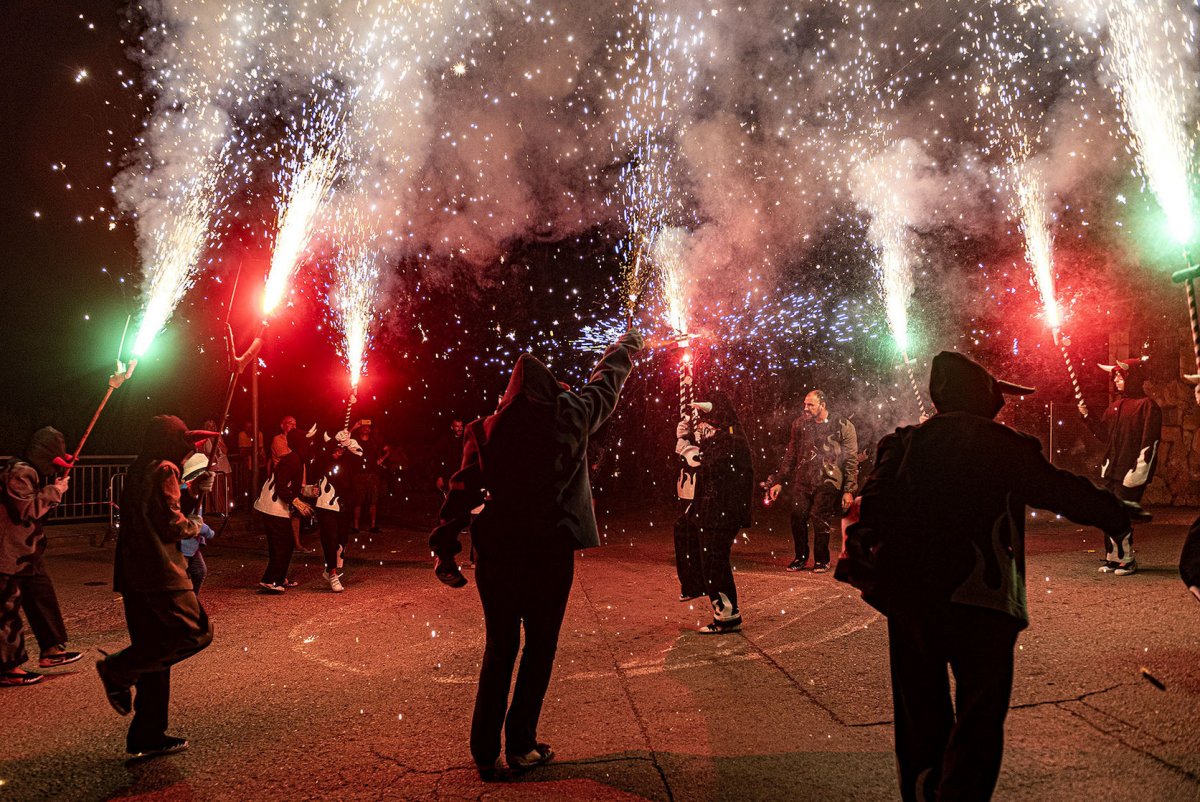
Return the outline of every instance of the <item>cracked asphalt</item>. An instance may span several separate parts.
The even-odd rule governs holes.
[[[676,602],[669,517],[609,519],[606,546],[581,555],[539,736],[554,746],[559,760],[512,783],[483,785],[472,768],[465,743],[482,643],[482,615],[473,586],[459,592],[441,586],[430,572],[422,531],[398,528],[355,545],[343,595],[327,592],[317,555],[298,555],[292,575],[303,584],[282,596],[259,596],[255,584],[266,558],[263,539],[241,522],[206,551],[211,573],[201,595],[215,626],[214,645],[173,671],[172,731],[193,741],[187,753],[133,765],[123,762],[124,720],[107,707],[92,665],[97,652],[126,644],[120,601],[110,590],[111,550],[89,544],[96,527],[53,528],[49,559],[73,642],[89,656],[35,687],[0,689],[0,799],[286,799],[557,800],[896,799],[884,620],[830,575],[786,574],[790,543],[780,511],[775,510],[734,549],[746,626],[742,634],[710,639],[693,632],[708,619],[702,604]],[[1126,579],[1096,573],[1101,535],[1060,522],[1034,522],[1029,538],[1029,590],[1034,625],[1020,637],[1004,764],[997,799],[1200,799],[1200,608],[1176,577],[1176,560],[1192,510],[1164,510],[1136,535],[1142,572]],[[1143,677],[1143,667],[1167,688],[1160,690]]]

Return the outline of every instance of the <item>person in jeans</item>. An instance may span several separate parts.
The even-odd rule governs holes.
[[[503,729],[507,767],[518,772],[551,761],[554,750],[537,740],[537,727],[573,579],[575,550],[599,545],[587,460],[588,440],[611,414],[643,338],[631,330],[606,351],[586,385],[577,393],[558,383],[548,367],[527,353],[519,358],[496,413],[467,426],[460,469],[451,477],[448,494],[430,539],[438,579],[456,588],[467,584],[454,559],[462,549],[458,536],[470,521],[477,556],[476,579],[484,613],[486,639],[471,728],[470,751],[483,779],[497,778]],[[524,626],[525,644],[510,704],[508,695]],[[471,511],[483,504],[483,509],[471,523]]]
[[[40,648],[39,668],[49,668],[73,663],[83,657],[80,652],[66,650],[67,632],[52,581],[45,567],[44,554],[47,544],[44,528],[45,519],[60,502],[69,485],[69,476],[61,475],[66,456],[64,438],[56,429],[45,427],[34,433],[24,459],[11,459],[0,470],[0,635],[0,685],[17,686],[37,684],[43,675],[20,668],[27,660],[21,614],[23,610]]]
[[[769,500],[776,501],[785,485],[789,487],[792,498],[791,527],[794,544],[794,559],[786,568],[790,571],[805,570],[808,558],[808,526],[812,521],[813,571],[818,574],[827,571],[830,562],[829,539],[834,526],[853,501],[858,479],[858,444],[854,426],[848,419],[831,417],[824,392],[814,389],[805,396],[803,414],[793,421],[784,458],[778,470],[767,479]]]
[[[261,512],[268,544],[268,564],[259,583],[264,592],[276,594],[285,592],[287,588],[297,586],[287,575],[295,545],[292,520],[313,515],[312,507],[300,498],[303,474],[302,453],[307,440],[299,429],[293,428],[287,432],[287,445],[289,450],[280,457],[273,471],[264,484],[253,508]]]
[[[187,431],[179,417],[161,415],[151,419],[140,454],[128,470],[121,499],[122,525],[117,538],[114,566],[114,590],[122,595],[131,646],[96,663],[97,670],[110,704],[122,716],[135,711],[126,739],[126,751],[135,759],[178,752],[188,747],[186,739],[167,735],[171,666],[208,647],[213,636],[208,618],[192,588],[180,542],[199,535],[201,523],[195,513],[204,494],[212,489],[212,475],[206,472],[196,477],[186,490],[180,488],[181,467],[201,439],[214,433]]]

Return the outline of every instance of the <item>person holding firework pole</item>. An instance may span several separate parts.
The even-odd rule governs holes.
[[[1110,374],[1116,397],[1099,420],[1091,415],[1085,403],[1079,403],[1079,411],[1090,431],[1106,445],[1100,471],[1101,485],[1123,500],[1139,502],[1153,477],[1157,464],[1157,453],[1161,435],[1162,415],[1159,407],[1143,390],[1145,359],[1130,359],[1099,367]],[[1130,531],[1121,542],[1106,538],[1106,560],[1098,571],[1123,576],[1136,573],[1137,564]]]
[[[900,428],[880,441],[876,466],[862,489],[858,520],[847,527],[844,553],[837,564],[836,578],[861,590],[865,601],[887,616],[898,772],[901,799],[987,800],[992,796],[1001,766],[1005,720],[1011,695],[1017,634],[1028,625],[1024,539],[1026,506],[1052,511],[1082,525],[1095,526],[1115,540],[1129,535],[1131,515],[1146,518],[1137,507],[1077,476],[1053,467],[1041,452],[1040,441],[993,421],[1009,394],[1029,395],[1034,390],[997,380],[981,366],[961,354],[943,351],[932,360],[930,392],[938,413],[920,425]],[[956,687],[952,697],[947,665],[953,672]]]
[[[347,454],[360,457],[363,451],[344,429],[325,445],[324,453],[317,459],[318,493],[315,503],[316,514],[324,560],[324,571],[321,577],[329,583],[331,591],[338,593],[343,592],[342,573],[345,549],[349,540],[350,520],[349,500],[343,496],[343,489],[351,483],[347,466]]]
[[[858,446],[855,427],[848,419],[831,417],[824,392],[814,389],[805,396],[803,414],[792,422],[787,450],[779,469],[767,479],[769,500],[776,501],[786,483],[792,495],[791,526],[795,550],[793,562],[786,567],[790,571],[804,571],[808,557],[808,526],[811,519],[813,532],[813,573],[825,573],[830,563],[829,541],[834,525],[849,508],[858,485]]]
[[[213,486],[213,475],[205,470],[183,488],[180,483],[182,466],[202,440],[213,437],[213,432],[188,431],[178,417],[161,415],[150,420],[141,452],[128,470],[121,499],[122,525],[117,538],[114,568],[114,590],[122,595],[131,646],[97,662],[96,667],[110,705],[121,715],[136,711],[126,738],[126,750],[134,759],[178,752],[188,747],[187,740],[167,735],[171,666],[206,648],[212,640],[212,628],[193,588],[180,542],[199,535],[202,524],[197,513],[201,499]]]
[[[268,563],[259,585],[267,593],[281,594],[298,583],[288,579],[287,574],[295,546],[292,521],[302,516],[307,517],[313,514],[312,507],[301,498],[303,475],[302,452],[307,446],[305,434],[301,430],[293,428],[286,434],[288,451],[281,456],[262,488],[253,508],[262,513],[269,553]]]
[[[35,433],[23,459],[11,459],[0,471],[0,491],[3,495],[0,516],[0,684],[13,686],[36,684],[43,676],[20,668],[27,658],[20,612],[23,609],[40,647],[39,668],[49,668],[76,662],[82,653],[66,650],[67,633],[53,584],[43,560],[47,543],[43,521],[67,493],[69,478],[60,470],[68,463],[63,435],[53,428],[45,427]]]
[[[643,340],[636,331],[629,331],[605,351],[585,387],[577,393],[557,381],[546,365],[527,353],[519,358],[496,412],[467,426],[460,469],[453,476],[429,545],[436,556],[435,573],[440,581],[455,588],[468,584],[454,558],[461,550],[459,535],[469,522],[477,557],[476,578],[484,613],[486,639],[471,728],[470,751],[483,780],[499,779],[502,728],[508,769],[520,772],[551,761],[552,748],[537,740],[537,726],[552,670],[559,634],[573,580],[575,549],[599,546],[587,461],[588,441],[611,414]],[[525,643],[510,706],[509,691],[524,626]],[[472,509],[484,507],[472,523]]]
[[[683,418],[677,428],[677,451],[689,465],[697,466],[694,498],[685,515],[691,528],[698,533],[700,570],[704,588],[713,608],[713,622],[700,629],[701,634],[721,634],[739,631],[742,623],[731,563],[731,550],[739,530],[751,525],[754,488],[753,468],[750,448],[730,399],[723,392],[713,392],[710,401],[693,404],[701,412],[698,424],[693,429],[689,418]]]

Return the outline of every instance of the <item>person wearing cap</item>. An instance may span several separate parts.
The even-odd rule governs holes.
[[[767,480],[769,501],[776,501],[786,484],[792,497],[791,528],[794,545],[794,559],[786,568],[790,571],[804,571],[808,558],[808,531],[810,519],[812,524],[813,573],[826,573],[830,561],[829,542],[834,525],[849,508],[858,486],[858,440],[854,425],[849,419],[831,417],[825,393],[814,389],[805,396],[802,415],[792,422],[787,450],[780,466]]]
[[[52,580],[45,567],[44,554],[47,544],[44,528],[45,519],[60,502],[69,485],[69,477],[61,470],[68,463],[64,435],[50,427],[43,427],[33,435],[25,457],[11,459],[0,470],[0,574],[0,685],[15,686],[36,684],[44,675],[26,671],[21,666],[28,660],[20,611],[23,610],[40,648],[39,668],[50,668],[72,663],[83,657],[80,652],[66,650],[67,632]]]
[[[114,590],[121,594],[131,646],[97,661],[96,668],[111,706],[122,716],[135,711],[126,739],[126,751],[135,759],[178,752],[188,747],[186,739],[167,735],[171,666],[206,648],[212,640],[212,628],[192,586],[180,541],[199,536],[202,524],[196,512],[203,497],[212,487],[212,473],[203,470],[185,486],[181,484],[181,468],[203,439],[213,437],[214,432],[189,431],[177,416],[159,415],[150,421],[140,453],[128,469],[121,498],[122,524],[117,537],[114,566]]]
[[[754,489],[753,465],[750,448],[731,400],[724,392],[713,392],[709,401],[694,404],[700,414],[698,425],[693,428],[688,418],[682,419],[677,427],[677,451],[687,464],[696,466],[696,481],[693,501],[685,512],[691,527],[698,533],[700,572],[704,588],[713,609],[713,621],[699,630],[703,634],[722,634],[740,631],[742,621],[731,563],[732,546],[740,529],[751,526]]]
[[[845,547],[835,577],[862,590],[864,600],[887,616],[899,783],[902,799],[989,799],[994,790],[1002,759],[1004,726],[1012,688],[1015,644],[1019,632],[1028,625],[1024,532],[1026,506],[1048,510],[1118,538],[1129,531],[1131,512],[1141,512],[1085,478],[1054,468],[1042,455],[1040,441],[994,421],[1008,394],[1028,395],[1034,390],[994,379],[984,368],[959,353],[942,352],[932,360],[930,390],[938,414],[918,425],[900,428],[880,441],[876,465],[862,490],[858,520],[847,527]],[[955,693],[952,698],[947,665],[955,677]]]
[[[496,413],[467,425],[460,468],[451,478],[448,494],[430,538],[438,580],[454,588],[468,584],[455,562],[461,531],[470,523],[476,554],[476,578],[485,620],[485,645],[470,734],[470,751],[483,780],[499,779],[502,729],[507,767],[520,772],[551,761],[554,750],[537,740],[537,727],[573,579],[575,550],[599,546],[587,460],[588,442],[613,411],[635,355],[644,345],[641,335],[631,330],[608,348],[579,393],[558,382],[548,367],[528,353],[519,357]],[[521,646],[522,626],[526,637],[510,705],[509,695],[514,665]],[[471,515],[482,504],[482,510],[472,522]]]
[[[1110,374],[1115,397],[1100,419],[1090,413],[1086,404],[1080,403],[1079,410],[1087,427],[1097,439],[1106,444],[1100,471],[1101,484],[1122,499],[1139,503],[1154,476],[1161,433],[1162,415],[1159,406],[1144,394],[1145,359],[1129,359],[1098,367]],[[1126,539],[1119,541],[1106,540],[1105,562],[1098,570],[1103,573],[1125,576],[1136,573],[1137,565],[1131,532]]]

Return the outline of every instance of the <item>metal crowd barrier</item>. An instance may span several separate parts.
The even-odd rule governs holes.
[[[120,487],[117,482],[117,495],[112,494],[116,477],[121,477],[135,458],[133,455],[105,455],[92,457],[84,457],[71,469],[69,490],[63,500],[51,513],[48,521],[56,523],[111,520],[112,507],[119,497]]]

